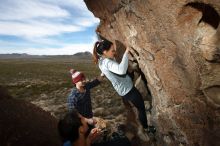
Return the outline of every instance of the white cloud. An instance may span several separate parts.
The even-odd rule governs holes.
[[[42,37],[56,35],[69,32],[73,32],[80,31],[84,30],[84,28],[76,25],[66,24],[58,23],[54,24],[50,22],[44,22],[30,21],[26,21],[26,23],[20,22],[0,22],[0,34],[7,35],[12,35],[26,38],[27,39],[31,39],[35,37]]]
[[[91,14],[87,9],[83,0],[56,0],[58,1],[50,0],[29,0],[25,1],[13,0],[9,0],[7,1],[3,1],[0,6],[0,34],[5,35],[10,35],[33,39],[32,38],[36,37],[42,37],[61,34],[71,32],[83,31],[88,27],[92,26],[98,23],[98,19],[94,18]],[[70,7],[68,10],[63,8],[62,5],[67,5]],[[73,16],[74,11],[75,11],[82,16]],[[71,14],[70,9],[74,10]]]
[[[46,2],[44,1],[58,5],[70,7],[71,9],[71,7],[83,11],[84,16],[86,13],[86,15],[90,15],[90,12],[86,11],[83,10],[86,10],[87,8],[83,0],[40,0],[44,2]]]
[[[61,8],[57,5],[53,5],[48,3],[44,3],[37,0],[28,0],[24,1],[16,0],[8,0],[6,1],[1,1],[0,10],[0,19],[3,20],[14,20],[29,19],[41,17],[52,18],[57,18],[61,17],[63,18],[68,17],[70,16],[69,12],[64,9]]]
[[[65,44],[65,38],[60,39],[62,40],[57,40],[55,36],[65,36],[65,33],[71,33],[76,32],[83,31],[89,28],[98,24],[99,20],[93,16],[92,12],[89,12],[83,0],[20,0],[2,0],[0,6],[0,35],[4,35],[15,36],[24,42],[18,42],[19,49],[16,53],[24,53],[22,52],[33,54],[52,54],[56,53],[71,54],[78,51],[86,51],[90,50],[92,45],[90,44],[80,45],[82,44],[72,44],[74,45]],[[29,47],[33,42],[33,46],[51,46],[55,45],[60,46],[65,46],[60,48],[56,48],[48,47],[44,49],[39,49],[34,47],[30,47],[22,49],[19,45],[25,46],[25,42],[22,40],[26,40]],[[9,42],[8,48],[12,48],[16,45],[16,41],[11,40],[11,46],[10,44],[10,40],[7,42],[2,42],[0,37],[0,46],[3,46]],[[1,49],[1,53],[11,53]],[[61,41],[64,40],[64,42]]]
[[[77,19],[76,24],[83,27],[89,27],[95,25],[93,24],[98,24],[99,22],[99,20],[95,18],[88,19],[86,18],[77,18],[76,21]]]

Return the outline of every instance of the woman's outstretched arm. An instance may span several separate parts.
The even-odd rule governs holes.
[[[129,49],[127,48],[124,54],[120,63],[119,65],[117,62],[116,62],[112,60],[108,59],[106,62],[106,66],[111,72],[121,75],[126,74],[128,67],[128,55]]]

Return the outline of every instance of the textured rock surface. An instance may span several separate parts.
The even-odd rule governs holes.
[[[207,146],[216,146],[220,145],[220,56],[220,30],[219,26],[220,16],[220,0],[201,0],[196,2],[193,0],[183,0],[179,1],[171,0],[103,0],[94,1],[90,0],[85,0],[89,10],[93,12],[96,17],[100,18],[101,22],[97,30],[102,35],[117,44],[133,47],[132,51],[133,57],[137,62],[147,82],[147,87],[152,95],[152,109],[150,121],[157,127],[157,145],[171,146],[184,145]]]
[[[60,138],[58,135],[57,126],[57,119],[50,115],[50,113],[44,111],[38,107],[25,101],[11,98],[5,90],[0,86],[0,145],[3,146],[57,146],[61,145]]]

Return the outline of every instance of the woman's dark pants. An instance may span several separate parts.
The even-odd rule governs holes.
[[[137,108],[138,112],[138,116],[141,123],[143,127],[144,128],[148,128],[146,113],[145,108],[144,101],[141,94],[140,93],[134,86],[125,96],[123,96],[124,101],[125,100],[127,100],[133,103],[133,105]]]

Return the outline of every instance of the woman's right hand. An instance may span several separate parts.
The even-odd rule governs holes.
[[[129,53],[131,49],[131,47],[127,47],[125,53]]]

